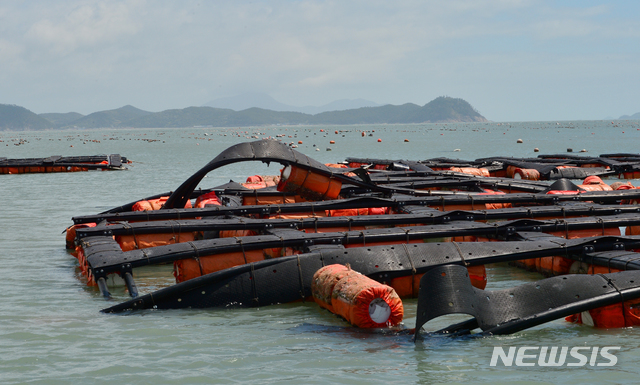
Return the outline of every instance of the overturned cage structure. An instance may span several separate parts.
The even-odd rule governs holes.
[[[315,301],[359,327],[389,327],[402,321],[402,298],[417,298],[416,340],[432,333],[487,335],[512,333],[559,318],[600,327],[621,327],[640,325],[640,252],[640,191],[628,182],[604,183],[603,178],[634,179],[640,171],[640,154],[613,154],[590,157],[550,155],[532,159],[494,158],[465,161],[440,158],[418,161],[350,158],[339,164],[322,164],[276,140],[262,140],[229,147],[172,192],[154,195],[98,214],[73,217],[73,225],[67,229],[67,246],[78,259],[83,278],[106,298],[112,298],[110,288],[124,286],[132,298],[104,309],[105,314],[154,309],[263,306],[298,301]],[[250,161],[282,164],[280,176],[250,176],[247,181],[203,189],[197,187],[207,174],[229,164]],[[502,290],[487,290],[486,264],[501,262],[541,273],[549,278]],[[175,283],[147,293],[139,293],[134,279],[137,268],[172,264]],[[422,326],[434,318],[459,312],[474,318],[441,330],[426,332]]]
[[[95,170],[125,170],[130,161],[118,154],[112,154],[108,155],[80,156],[68,156],[66,157],[58,155],[44,158],[33,158],[13,159],[4,157],[0,157],[0,174],[15,174],[48,173],[75,172]]]

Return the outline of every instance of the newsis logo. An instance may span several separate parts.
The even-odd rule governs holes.
[[[498,366],[500,361],[503,366],[534,367],[532,366],[549,367],[581,367],[586,365],[607,367],[608,366],[613,366],[617,364],[617,357],[611,352],[622,349],[620,346],[598,347],[588,347],[584,346],[574,347],[560,347],[537,346],[509,347],[507,352],[500,346],[494,348],[490,364],[490,366]]]

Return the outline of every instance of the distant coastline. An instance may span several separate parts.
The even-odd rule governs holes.
[[[463,99],[441,96],[422,106],[410,103],[399,105],[386,105],[375,107],[364,107],[339,111],[328,111],[313,115],[299,112],[275,111],[258,108],[250,108],[240,111],[205,106],[166,110],[157,113],[142,110],[128,105],[118,109],[96,112],[85,116],[74,112],[36,114],[23,107],[12,105],[0,104],[0,130],[32,130],[78,128],[169,128],[202,126],[225,127],[240,127],[270,125],[357,124],[379,124],[461,122],[488,122],[488,120]]]

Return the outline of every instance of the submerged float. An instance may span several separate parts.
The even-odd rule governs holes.
[[[64,156],[52,156],[45,158],[9,159],[4,157],[0,157],[0,174],[48,173],[67,172],[74,172],[94,170],[123,170],[127,168],[123,165],[130,163],[125,157],[121,157],[118,153],[108,155],[80,156],[62,157]]]
[[[260,306],[299,301],[314,301],[359,327],[385,327],[402,322],[402,298],[417,298],[416,340],[428,334],[422,326],[441,315],[464,313],[472,319],[435,332],[452,335],[471,334],[476,336],[513,333],[557,318],[602,327],[640,326],[640,235],[640,190],[627,182],[605,183],[602,178],[629,178],[640,170],[640,155],[622,154],[593,157],[541,156],[535,159],[489,158],[471,162],[439,158],[419,161],[350,158],[339,164],[322,164],[273,139],[232,145],[173,191],[154,195],[97,214],[74,217],[66,236],[67,247],[77,257],[83,278],[109,300],[115,287],[125,287],[132,299],[102,309],[107,314],[149,309],[163,309]],[[250,176],[245,183],[232,183],[205,189],[198,186],[207,174],[229,164],[250,161],[282,164],[280,176]],[[504,290],[487,290],[486,264],[505,262],[541,273],[549,278]],[[172,264],[175,283],[147,293],[139,293],[135,282],[136,270],[147,266]],[[586,179],[576,185],[571,180]]]

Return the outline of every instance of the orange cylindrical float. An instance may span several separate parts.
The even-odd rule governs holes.
[[[610,169],[610,167],[600,163],[586,163],[588,164],[583,164],[579,166],[582,168],[604,168],[608,170]]]
[[[454,172],[456,172],[468,174],[472,175],[489,177],[490,175],[489,170],[485,168],[462,167],[461,167],[451,167],[450,170]]]
[[[351,216],[360,216],[369,215],[369,209],[367,208],[357,208],[355,209],[345,209],[329,210],[325,210],[325,213],[327,217]]]
[[[241,265],[254,262],[263,261],[265,257],[262,250],[247,250],[243,252],[233,252],[204,256],[174,261],[174,269],[173,273],[177,283],[183,282],[203,275]]]
[[[599,328],[616,328],[640,326],[640,299],[634,300],[626,301],[619,303],[593,309],[566,317],[565,320],[570,322],[592,326]]]
[[[525,270],[537,271],[546,276],[552,276],[570,274],[570,270],[575,261],[566,257],[558,256],[551,256],[525,260],[523,261]],[[602,228],[549,232],[549,234],[567,239],[574,239],[601,236],[620,236],[621,234],[619,227],[613,227],[609,228]]]
[[[76,246],[75,243],[76,233],[76,229],[83,228],[91,227],[95,227],[97,223],[88,223],[84,224],[79,224],[73,225],[66,230],[66,235],[65,239],[66,243],[66,248],[70,250],[75,250]],[[72,252],[73,255],[76,252]]]
[[[583,184],[577,186],[587,191],[611,191],[614,189],[602,181],[600,177],[592,175],[584,179]]]
[[[195,240],[195,232],[177,232],[175,233],[157,233],[128,235],[119,235],[114,237],[124,252],[133,250],[150,248],[172,244],[179,243],[191,242]]]
[[[586,184],[578,185],[578,187],[586,191],[612,191],[613,189],[608,185],[604,183],[600,184]]]
[[[624,190],[635,189],[635,186],[629,182],[615,182],[610,185],[611,186],[613,190],[617,191],[618,190]]]
[[[593,175],[586,177],[583,181],[583,185],[598,184],[602,184],[604,183],[600,177]]]
[[[314,173],[310,170],[305,170],[294,166],[288,165],[282,171],[280,182],[277,187],[278,191],[291,192],[299,193],[302,197],[317,200],[334,199],[338,197],[341,188],[342,182],[331,177]]]
[[[621,174],[618,175],[618,178],[621,179],[636,179],[640,178],[640,171],[632,171],[630,172],[625,172]]]
[[[553,256],[549,257],[535,258],[536,264],[535,266],[537,271],[546,276],[550,276],[561,275],[569,274],[570,269],[574,261],[568,258],[560,256]]]
[[[445,206],[443,202],[443,205],[435,206],[428,206],[441,211],[468,210],[486,210],[506,208],[511,208],[513,204],[509,203],[493,203],[463,204],[453,204]],[[477,195],[505,195],[505,193],[501,191],[496,191],[484,189],[485,193],[480,193]]]
[[[257,232],[252,230],[221,230],[219,233],[219,238],[229,238],[238,237],[249,236],[253,236],[257,235]]]
[[[636,187],[629,182],[624,183],[622,182],[615,182],[610,185],[612,189],[616,191],[621,190],[625,190],[636,189]],[[629,200],[621,200],[621,204],[637,204],[640,202],[636,199],[633,199]]]
[[[247,177],[246,182],[247,183],[253,183],[264,182],[264,179],[259,175],[255,175]]]
[[[132,207],[132,211],[153,211],[161,209],[162,207],[169,197],[165,196],[160,198],[147,200],[137,201]],[[192,208],[191,202],[188,199],[184,208]]]
[[[245,188],[253,190],[263,189],[264,188],[269,187],[267,183],[265,182],[256,182],[252,183],[241,183],[241,185]]]
[[[548,195],[573,195],[581,193],[579,191],[567,190],[551,190],[546,193]]]
[[[384,285],[342,265],[329,265],[318,270],[314,275],[312,282],[312,294],[319,305],[328,309],[335,314],[339,315],[355,326],[363,328],[378,328],[398,325],[402,320],[404,312],[402,302],[391,286]],[[327,304],[330,298],[331,305]]]
[[[244,195],[242,205],[272,205],[277,204],[296,203],[296,196],[283,196],[283,194],[277,194],[279,195],[261,196],[256,196]]]
[[[218,205],[218,206],[222,205],[216,193],[217,192],[211,192],[204,194],[197,197],[195,203],[195,207],[198,208],[204,208],[207,204],[214,205]]]
[[[515,168],[513,176],[514,179],[521,179],[537,181],[540,179],[540,174],[537,170],[533,169],[532,169]]]
[[[417,298],[419,294],[420,279],[422,278],[423,274],[414,274],[400,277],[395,277],[390,280],[389,284],[396,292],[400,298]],[[485,265],[478,265],[476,266],[468,266],[467,268],[472,286],[473,286],[479,289],[485,289],[487,284],[487,275]]]
[[[331,295],[336,283],[346,275],[350,270],[345,265],[334,264],[323,267],[314,274],[311,285],[312,295],[317,304],[326,309],[332,312],[334,312]]]
[[[629,301],[596,308],[566,317],[565,320],[573,323],[584,324],[600,328],[616,328],[636,326],[640,326],[640,299],[635,299]],[[597,274],[605,274],[619,272],[619,269],[613,269],[604,266],[590,265],[583,262],[574,261],[574,265],[570,268],[572,273],[584,273],[592,275]]]

